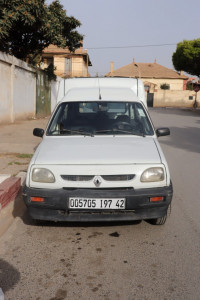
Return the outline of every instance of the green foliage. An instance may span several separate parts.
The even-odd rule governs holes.
[[[23,154],[19,154],[18,153],[17,158],[32,158],[33,154],[30,154],[24,153]]]
[[[165,83],[164,83],[160,85],[160,88],[164,90],[169,90],[170,89],[170,85]]]
[[[187,82],[186,87],[187,90],[193,91],[193,85],[189,82]]]
[[[51,43],[60,47],[68,47],[70,51],[73,51],[81,46],[82,35],[77,32],[76,28],[81,25],[80,21],[72,17],[68,17],[63,7],[58,0],[53,1],[50,5],[46,5],[45,0],[5,0],[0,2],[0,50],[15,56],[20,59],[26,60],[28,58],[30,63],[34,64],[38,61],[37,56],[41,54],[44,48],[48,47]]]
[[[46,73],[48,77],[49,82],[50,81],[53,80],[56,80],[56,76],[57,77],[54,73],[54,72],[56,69],[52,63],[48,66],[48,67],[43,70],[46,72]]]
[[[196,76],[200,76],[200,39],[195,39],[197,40],[189,40],[191,41],[184,40],[184,41],[177,44],[176,52],[174,52],[172,58],[173,64],[176,70],[179,71],[183,70],[184,71],[188,73]]]

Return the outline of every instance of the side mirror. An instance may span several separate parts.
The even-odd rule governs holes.
[[[33,135],[39,137],[43,137],[44,133],[44,130],[40,128],[34,128],[33,133]]]
[[[159,128],[156,130],[156,134],[158,138],[160,136],[165,136],[170,135],[170,129],[168,128]]]

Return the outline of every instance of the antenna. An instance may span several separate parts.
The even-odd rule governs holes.
[[[100,86],[100,82],[98,77],[99,89],[99,100],[103,99],[102,98],[101,95]]]
[[[134,62],[134,66],[136,66],[138,70],[139,75],[139,79],[141,77],[140,70],[139,71],[139,66],[135,63]],[[136,77],[137,81],[137,97],[138,95],[138,77]]]

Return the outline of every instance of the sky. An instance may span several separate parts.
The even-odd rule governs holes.
[[[178,42],[200,38],[199,11],[200,13],[200,0],[193,0],[190,2],[187,0],[83,0],[59,0],[66,10],[68,16],[73,16],[81,22],[82,26],[78,28],[78,32],[84,35],[83,48],[87,49],[93,66],[89,68],[89,73],[93,76],[103,76],[110,71],[110,62],[114,61],[114,70],[129,64],[134,60],[139,63],[141,62],[152,63],[156,60],[156,62],[170,69],[174,69],[172,62],[172,55],[175,50]],[[173,44],[162,46],[151,46],[154,45],[162,45],[164,44]],[[51,0],[47,0],[46,3],[51,3]]]

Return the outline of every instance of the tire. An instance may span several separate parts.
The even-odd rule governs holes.
[[[164,225],[168,217],[170,216],[171,212],[171,203],[168,207],[166,215],[163,216],[163,217],[152,219],[149,220],[149,223],[153,225]]]

